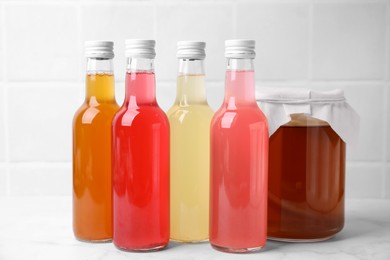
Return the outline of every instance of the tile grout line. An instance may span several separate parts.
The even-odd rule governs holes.
[[[237,21],[238,11],[238,3],[236,2],[232,2],[232,7],[231,5],[232,11],[232,38],[236,39],[238,37],[237,30],[237,25],[238,19]]]
[[[385,30],[385,57],[384,76],[385,80],[384,91],[384,132],[383,139],[384,137],[383,144],[383,157],[382,176],[383,180],[382,185],[382,198],[386,198],[387,194],[387,189],[386,185],[387,183],[387,179],[390,178],[387,173],[387,160],[390,147],[387,147],[389,135],[388,131],[389,131],[388,127],[389,109],[390,109],[389,102],[390,102],[389,97],[390,92],[389,91],[389,87],[388,81],[390,77],[389,73],[390,67],[390,24],[390,1],[387,1],[385,13],[386,15],[385,19],[386,23]]]
[[[156,39],[157,37],[157,9],[158,3],[155,1],[154,1],[152,6],[153,8],[153,38]]]
[[[82,2],[77,3],[75,6],[77,14],[77,48],[78,56],[79,58],[77,59],[78,67],[79,68],[77,74],[77,82],[81,81],[82,75],[82,68],[83,66],[82,57],[84,57],[84,43],[82,42],[83,28],[83,22],[82,18],[83,4]],[[70,139],[71,143],[73,141],[72,128],[73,127],[72,122],[69,122],[69,126],[71,138]],[[73,182],[73,173],[72,164],[73,162],[71,160],[70,172],[68,173],[72,176],[71,178],[71,182]],[[77,91],[77,92],[79,96],[80,91]],[[47,165],[47,161],[45,164]],[[58,164],[58,162],[55,163]],[[72,150],[72,145],[71,148]]]
[[[307,74],[307,78],[310,83],[313,81],[313,68],[312,70],[313,62],[313,32],[314,20],[313,22],[314,16],[314,4],[312,0],[309,4],[308,9],[309,7],[309,15],[308,28],[309,26],[308,35],[309,35],[308,42],[308,57]]]
[[[390,82],[390,45],[389,47],[390,41],[390,0],[387,0],[385,11],[385,51],[384,55],[385,57],[384,76],[384,80]]]
[[[387,168],[387,160],[389,148],[387,146],[389,135],[388,130],[389,132],[387,121],[389,117],[389,113],[388,110],[390,109],[389,102],[390,100],[388,99],[389,95],[389,85],[385,85],[384,88],[384,98],[383,96],[384,102],[384,134],[383,139],[384,137],[383,144],[383,149],[382,170],[382,176],[383,180],[382,185],[382,198],[386,198],[386,192],[388,187],[386,187],[386,183],[387,178],[390,178],[386,172]]]
[[[8,179],[7,166],[6,160],[7,152],[5,145],[6,140],[5,131],[6,126],[5,111],[5,91],[4,76],[5,62],[4,41],[4,28],[2,19],[1,18],[0,25],[0,30],[1,34],[0,36],[2,48],[0,50],[0,56],[3,60],[1,62],[0,67],[1,65],[0,80],[0,94],[2,90],[3,97],[2,95],[3,101],[1,105],[2,107],[3,105],[3,118],[2,122],[0,122],[4,127],[4,134],[1,138],[4,143],[4,161],[0,163],[0,164],[4,169],[5,187],[5,191],[4,196],[7,196]],[[2,17],[4,13],[3,11],[4,5],[1,1],[0,4],[0,17]]]
[[[6,53],[7,48],[6,41],[6,26],[3,26],[1,35],[2,41],[2,51],[4,55],[4,60],[2,61],[3,81],[2,79],[3,85],[3,102],[4,112],[3,110],[4,116],[4,136],[5,158],[5,164],[6,186],[6,196],[9,197],[11,188],[10,175],[10,156],[9,133],[9,128],[8,105],[9,107],[8,100],[8,87],[7,82],[8,82],[7,78]],[[5,5],[4,2],[1,6],[1,24],[4,25],[6,24],[5,11]]]
[[[81,73],[83,65],[81,61],[81,57],[83,57],[83,51],[80,45],[84,46],[84,44],[82,41],[83,30],[82,15],[82,3],[78,3],[75,7],[77,11],[77,20],[78,18],[77,24],[78,28],[77,29],[77,46],[78,46],[77,50],[79,59],[77,60],[78,64],[79,70],[77,74],[77,82],[79,82],[82,77],[82,75]]]

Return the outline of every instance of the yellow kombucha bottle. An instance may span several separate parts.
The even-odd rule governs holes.
[[[175,102],[168,112],[168,116],[170,124],[170,147],[171,151],[170,158],[170,235],[172,240],[190,243],[208,240],[209,232],[209,176],[210,122],[213,116],[213,111],[208,105],[205,92],[203,61],[205,57],[205,42],[178,42],[179,73],[177,79],[177,93]]]
[[[73,226],[74,234],[76,238],[83,241],[98,242],[110,241],[112,238],[112,197],[111,193],[112,189],[111,164],[111,125],[112,119],[118,108],[115,97],[113,67],[112,60],[114,56],[112,42],[96,42],[86,42],[87,69],[86,82],[86,96],[85,101],[78,110],[75,115],[73,121]]]

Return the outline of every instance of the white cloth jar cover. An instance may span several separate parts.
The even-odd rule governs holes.
[[[345,142],[356,146],[359,134],[359,116],[347,102],[343,90],[320,91],[305,89],[268,88],[259,88],[255,95],[258,103],[268,120],[270,136],[281,126],[287,123],[291,120],[290,114],[304,114],[327,122],[332,128],[341,138]]]

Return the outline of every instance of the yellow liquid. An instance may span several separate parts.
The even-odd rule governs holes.
[[[172,108],[167,112],[170,124],[170,139],[171,151],[170,158],[171,166],[170,179],[170,229],[171,239],[183,242],[200,242],[208,239],[209,231],[209,176],[210,124],[213,114],[213,112],[207,103],[204,91],[204,75],[188,75],[184,76],[179,76],[177,80],[177,98],[175,103]]]

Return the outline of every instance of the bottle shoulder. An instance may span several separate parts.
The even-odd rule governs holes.
[[[175,105],[170,108],[167,113],[167,115],[170,121],[178,121],[178,120],[182,121],[186,119],[202,119],[210,121],[214,114],[213,110],[206,104],[207,105],[199,105],[183,106]]]
[[[93,123],[93,122],[98,120],[101,121],[111,121],[117,111],[118,111],[119,107],[115,101],[114,102],[91,105],[85,102],[81,105],[75,113],[73,119],[74,123],[89,124]]]
[[[165,116],[165,113],[159,105],[155,103],[151,104],[146,104],[130,106],[127,104],[123,104],[118,110],[117,114],[123,114],[129,111],[138,111],[139,113],[146,114],[152,113],[153,114],[164,114]]]
[[[230,121],[234,124],[250,124],[258,122],[264,123],[268,125],[267,119],[265,115],[261,110],[257,105],[240,106],[234,109],[229,109],[226,105],[222,105],[216,112],[212,120],[212,125],[219,123],[223,121]]]
[[[169,125],[168,119],[165,113],[159,106],[155,104],[156,105],[144,105],[136,107],[129,107],[126,105],[122,106],[115,115],[113,121],[113,125],[121,125],[125,126],[128,125],[132,125],[135,123],[146,123],[150,124],[155,123],[161,123],[164,125]]]
[[[229,104],[223,103],[218,109],[215,113],[215,114],[219,114],[229,112],[236,111],[234,112],[241,113],[260,114],[264,114],[258,105],[254,101],[254,103],[243,104],[235,105],[230,106]]]

